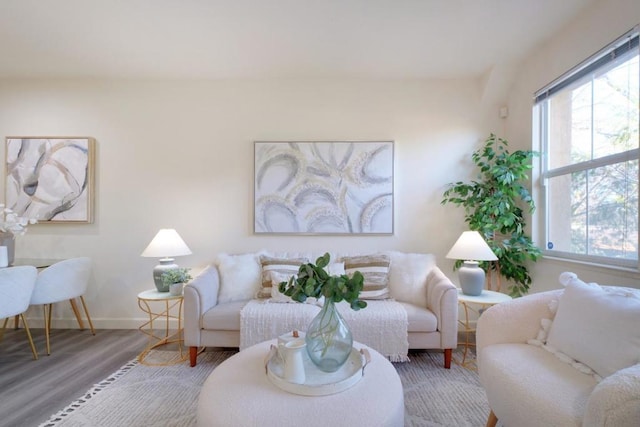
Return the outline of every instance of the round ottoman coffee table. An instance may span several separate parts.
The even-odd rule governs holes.
[[[365,367],[364,375],[355,385],[339,393],[323,396],[307,396],[288,393],[272,383],[265,372],[264,360],[275,340],[254,345],[234,355],[215,368],[203,385],[199,398],[197,414],[198,426],[234,427],[255,426],[265,427],[302,426],[306,427],[347,426],[385,426],[402,427],[404,423],[404,401],[401,381],[393,365],[383,356],[367,346],[354,342],[355,349],[368,348],[372,361]]]

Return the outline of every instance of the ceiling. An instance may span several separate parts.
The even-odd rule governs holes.
[[[17,77],[202,78],[295,78],[302,77],[449,78],[479,76],[498,63],[514,61],[564,26],[595,0],[213,0],[0,0],[0,78]]]

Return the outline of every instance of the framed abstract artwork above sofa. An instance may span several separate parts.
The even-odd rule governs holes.
[[[359,234],[392,235],[394,231],[394,141],[358,142],[354,141],[286,142],[270,142],[256,141],[254,147],[254,233],[259,234],[265,233],[280,234]]]
[[[56,222],[91,223],[93,219],[93,179],[95,139],[86,137],[7,137],[5,148],[5,172],[6,176],[5,197],[6,206],[22,217],[37,218],[39,223]]]

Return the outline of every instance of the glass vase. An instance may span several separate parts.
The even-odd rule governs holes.
[[[334,372],[340,368],[347,360],[352,350],[353,342],[352,334],[347,324],[336,308],[334,302],[329,299],[325,299],[324,305],[319,313],[312,321],[307,331],[305,339],[307,346],[307,351],[312,362],[321,370],[325,372]]]

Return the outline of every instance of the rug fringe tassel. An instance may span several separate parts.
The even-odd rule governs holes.
[[[78,409],[89,400],[109,385],[115,382],[133,368],[139,364],[136,358],[123,366],[117,371],[113,373],[99,383],[96,384],[80,398],[79,398],[52,416],[44,423],[38,427],[54,427],[66,419],[64,418]]]
[[[390,362],[396,362],[401,363],[406,362],[410,362],[410,358],[406,355],[397,354],[393,354],[387,356]]]

